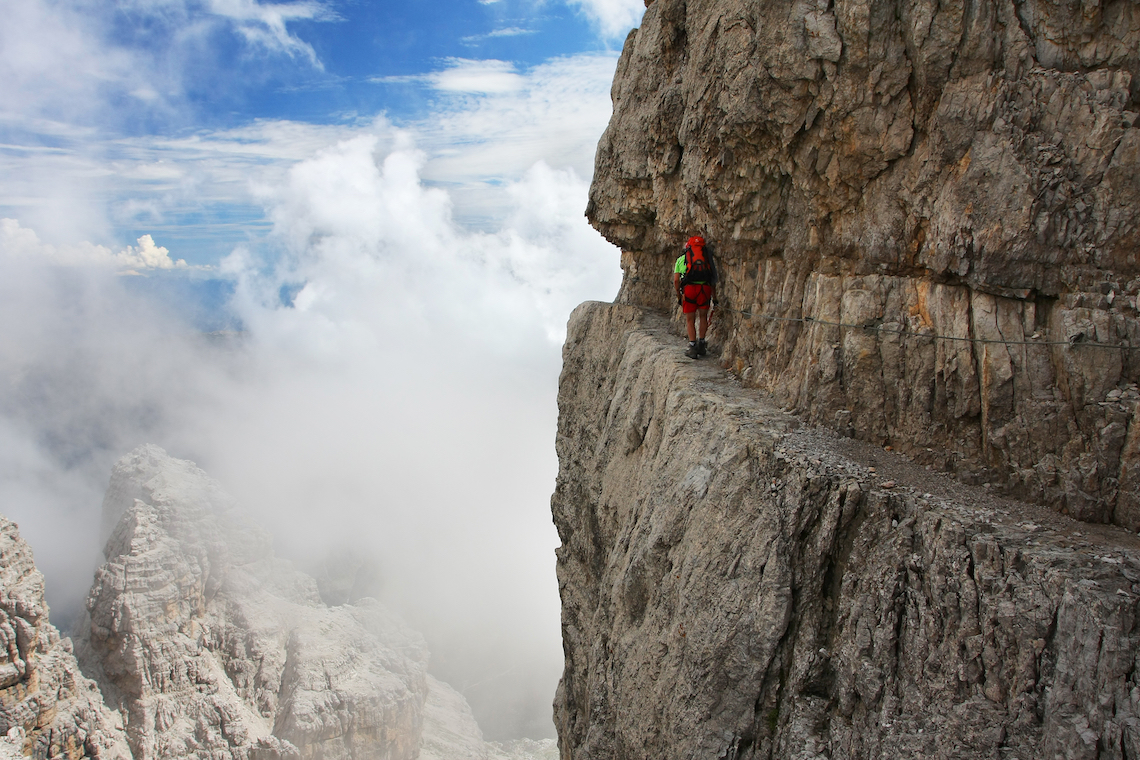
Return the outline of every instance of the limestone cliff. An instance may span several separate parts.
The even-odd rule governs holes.
[[[1002,500],[991,489],[961,485],[882,448],[806,426],[711,363],[685,360],[665,317],[630,305],[585,304],[570,320],[559,394],[559,473],[552,508],[562,542],[558,555],[566,668],[554,705],[563,760],[815,758],[1085,758],[1140,758],[1140,629],[1140,538],[1117,527],[1079,523],[1048,509]]]
[[[251,523],[217,484],[191,462],[173,459],[156,446],[143,446],[116,463],[104,503],[104,523],[110,534],[105,551],[107,562],[97,571],[78,648],[86,669],[95,675],[110,703],[123,713],[133,760],[180,757],[245,760],[410,760],[417,757],[486,760],[499,756],[496,747],[486,744],[462,695],[426,675],[428,652],[422,637],[372,598],[357,598],[347,605],[340,575],[325,580],[339,602],[331,606],[321,599],[317,581],[274,555],[267,533]]]
[[[49,611],[44,599],[43,577],[35,567],[31,551],[20,536],[15,524],[0,516],[0,647],[4,653],[0,661],[0,758],[26,757],[107,760],[131,760],[120,717],[107,708],[95,684],[81,674],[70,639],[62,638],[49,619]]]
[[[711,335],[724,360],[747,384],[768,390],[806,418],[877,444],[887,444],[972,482],[988,482],[1087,520],[1140,528],[1140,322],[1137,309],[1140,279],[1140,5],[1130,0],[763,0],[655,0],[626,42],[613,86],[614,116],[599,146],[587,216],[608,239],[622,247],[625,276],[620,302],[671,308],[668,276],[682,240],[698,231],[714,242],[722,266],[722,316]]]
[[[364,592],[374,581],[368,557],[346,555],[322,564],[319,582],[274,555],[268,534],[250,522],[220,486],[191,462],[171,458],[157,446],[142,446],[116,463],[103,506],[107,561],[97,572],[75,648],[91,681],[82,674],[71,644],[49,624],[42,579],[14,525],[0,516],[0,642],[8,656],[0,661],[0,758],[143,760],[151,758],[205,758],[220,760],[544,760],[557,752],[552,741],[485,742],[466,699],[448,685],[427,675],[428,652],[423,638]]]
[[[354,758],[411,759],[417,755],[425,700],[427,650],[421,637],[372,599],[330,608],[321,601],[315,581],[274,555],[268,535],[248,521],[216,483],[190,462],[173,459],[155,446],[144,446],[118,461],[104,503],[105,524],[114,526],[87,601],[88,616],[79,649],[84,666],[96,675],[107,699],[123,712],[134,759],[200,757],[264,760],[271,758]]]

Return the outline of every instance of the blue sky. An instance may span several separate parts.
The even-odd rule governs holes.
[[[56,620],[75,619],[100,554],[99,508],[112,462],[144,442],[200,463],[275,533],[280,550],[301,562],[348,547],[374,556],[386,581],[384,599],[424,632],[436,654],[436,673],[464,691],[489,738],[552,735],[549,707],[562,662],[553,549],[559,544],[547,510],[555,475],[556,388],[567,316],[584,299],[612,299],[620,283],[619,254],[583,220],[595,146],[610,116],[609,89],[621,44],[644,10],[642,0],[400,2],[207,0],[0,0],[0,323],[0,503],[34,548]],[[204,339],[201,330],[240,325],[236,339]]]
[[[94,1],[8,0],[0,40],[0,216],[17,220],[49,244],[125,246],[147,233],[190,264],[214,264],[238,244],[266,233],[265,202],[249,189],[323,146],[383,123],[412,134],[416,145],[445,164],[425,167],[425,180],[457,188],[457,220],[488,228],[500,212],[462,190],[502,185],[539,159],[588,177],[592,143],[605,116],[609,80],[624,35],[638,19],[638,0],[390,2],[353,0],[271,3],[252,0],[144,0]],[[479,173],[454,169],[464,150],[483,146]]]

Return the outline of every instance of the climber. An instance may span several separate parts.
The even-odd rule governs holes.
[[[703,237],[695,236],[689,239],[682,254],[675,263],[673,278],[673,286],[686,319],[686,326],[689,343],[686,355],[695,359],[708,353],[705,337],[714,303],[717,275],[714,262]],[[699,335],[697,321],[699,315]]]

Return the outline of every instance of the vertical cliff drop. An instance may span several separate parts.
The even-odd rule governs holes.
[[[566,666],[554,705],[563,760],[655,758],[1134,758],[1140,756],[1140,630],[1140,478],[1140,6],[1131,2],[837,0],[833,1],[654,0],[625,44],[613,85],[614,115],[598,149],[587,217],[622,253],[624,280],[616,304],[584,304],[570,318],[559,396],[559,475],[551,507],[562,542],[558,556]],[[682,358],[668,277],[683,239],[701,233],[717,245],[722,308],[711,338],[722,365]]]
[[[730,758],[1130,758],[1140,753],[1140,689],[1136,667],[1140,644],[1140,538],[1116,527],[1083,524],[1040,507],[1000,499],[986,489],[964,486],[874,447],[804,425],[712,364],[685,360],[665,318],[629,305],[584,304],[571,317],[559,398],[559,477],[551,506],[563,545],[557,552],[566,666],[554,705],[563,760]]]

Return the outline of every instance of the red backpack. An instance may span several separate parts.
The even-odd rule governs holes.
[[[713,266],[711,262],[704,252],[705,242],[702,237],[697,236],[689,239],[684,249],[685,259],[685,272],[682,276],[681,285],[698,284],[711,284],[715,278]]]

